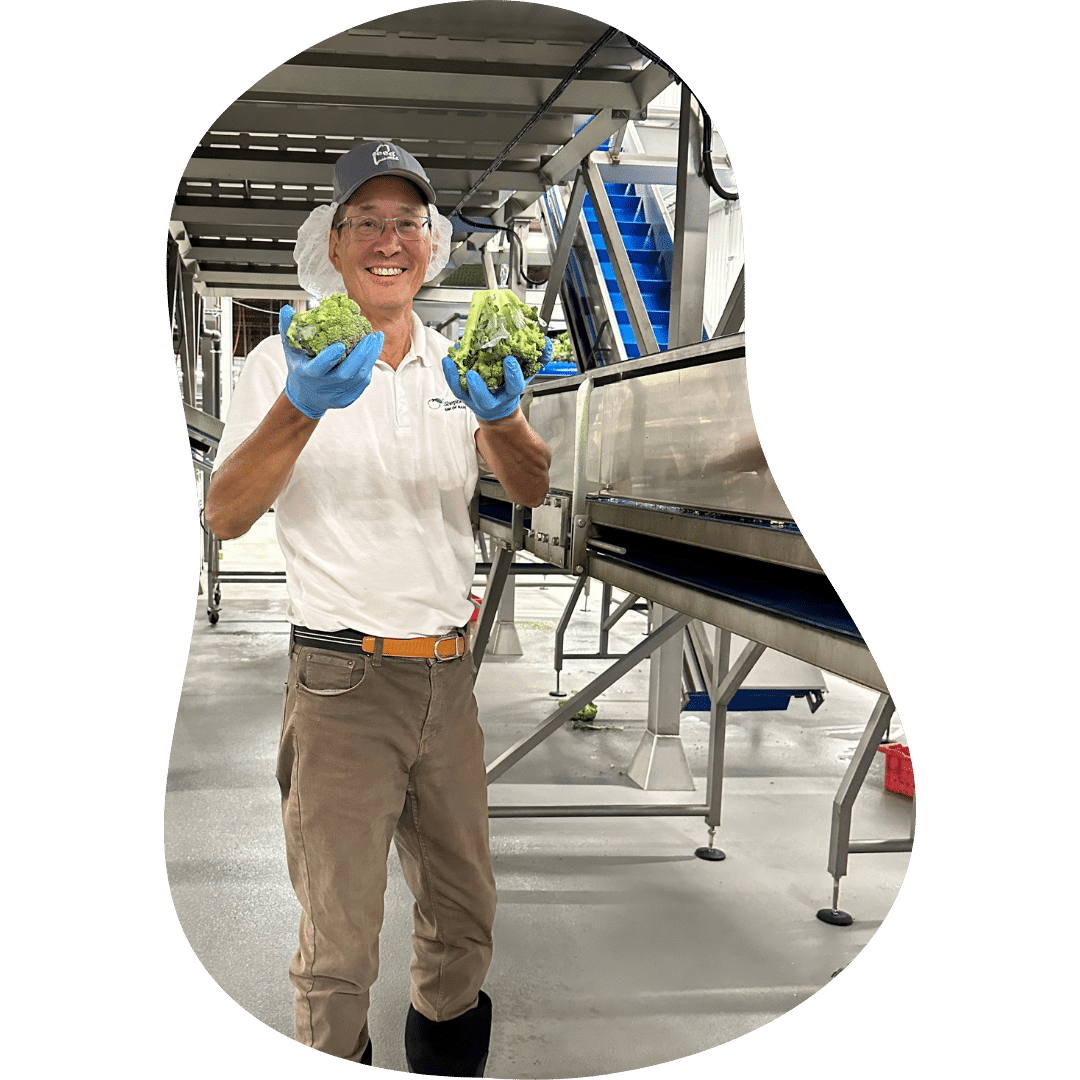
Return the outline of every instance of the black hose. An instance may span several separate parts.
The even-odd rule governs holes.
[[[702,170],[706,180],[713,191],[725,200],[736,201],[740,198],[738,192],[732,193],[724,189],[716,178],[712,163],[712,121],[699,100],[698,105],[702,115],[703,127],[702,162]]]
[[[602,47],[619,31],[610,26],[586,51],[548,97],[533,114],[517,134],[507,145],[461,199],[448,216],[458,214],[468,200],[481,186],[487,178],[506,158],[512,149],[539,120],[551,105],[577,76]]]
[[[701,169],[699,174],[704,176],[711,189],[724,200],[734,201],[739,199],[738,192],[732,193],[723,188],[716,177],[711,160],[712,125],[711,120],[700,100],[693,94],[702,115],[703,127],[703,141]],[[654,53],[635,39],[624,34],[626,41],[646,58],[662,67],[670,74],[677,85],[683,85],[683,80],[673,69]]]
[[[536,281],[530,278],[525,272],[524,266],[523,249],[520,238],[512,228],[492,223],[488,224],[475,221],[460,213],[456,216],[465,224],[473,228],[484,231],[500,231],[506,234],[510,243],[511,251],[511,261],[514,257],[515,244],[517,253],[517,269],[520,276],[526,283],[535,287],[539,287],[547,283],[540,281]]]

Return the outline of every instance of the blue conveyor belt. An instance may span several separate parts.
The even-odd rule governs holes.
[[[631,566],[662,579],[687,585],[700,592],[862,642],[861,633],[828,580],[822,575],[617,529],[604,528],[597,531],[597,539],[626,549],[627,554],[592,553],[604,560]]]

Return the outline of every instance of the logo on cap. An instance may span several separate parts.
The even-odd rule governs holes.
[[[398,161],[399,157],[392,145],[388,143],[382,143],[377,146],[373,152],[373,164],[378,165],[385,161]]]

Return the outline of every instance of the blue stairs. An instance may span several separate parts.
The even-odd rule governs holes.
[[[669,264],[654,239],[653,228],[645,218],[642,202],[633,185],[608,183],[605,188],[651,322],[658,346],[662,350],[667,349],[671,285]],[[641,355],[634,338],[626,303],[617,286],[614,270],[591,200],[587,195],[584,204],[584,215],[594,242],[628,358],[635,358]]]

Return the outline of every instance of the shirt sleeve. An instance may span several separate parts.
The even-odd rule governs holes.
[[[236,448],[240,446],[262,421],[284,388],[287,372],[283,349],[279,338],[275,336],[263,340],[248,354],[232,394],[222,436],[214,460],[215,471]]]

